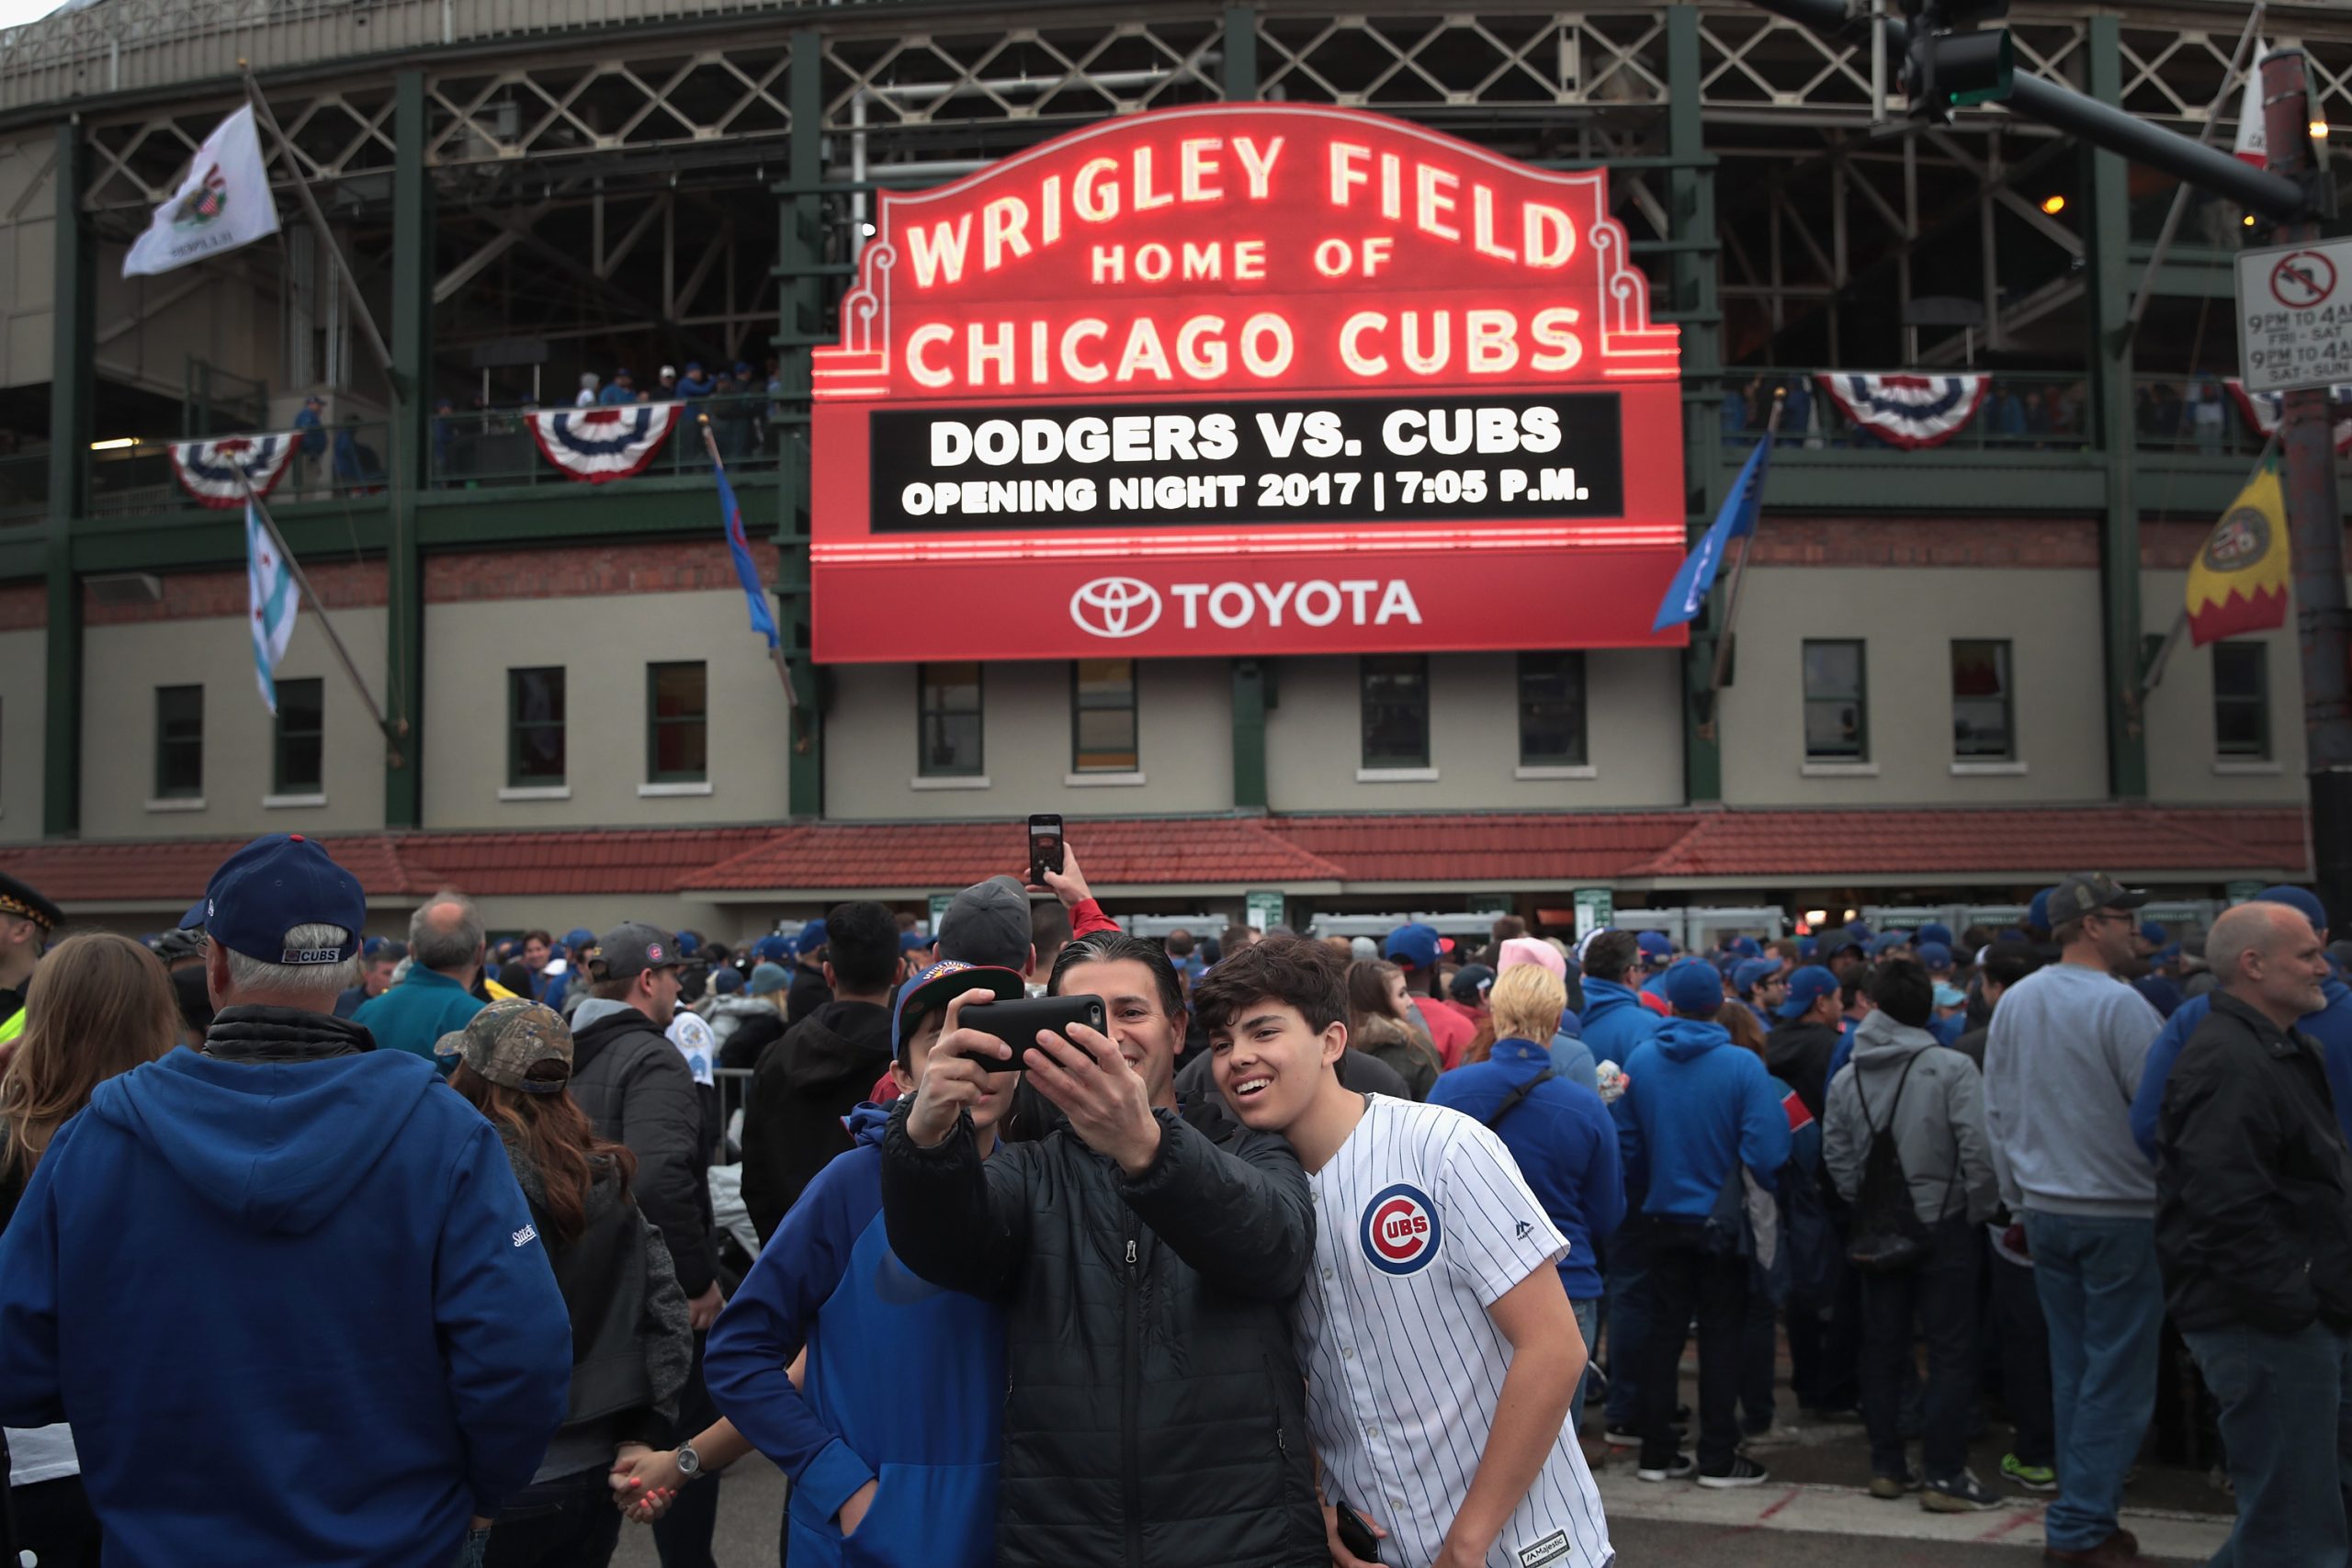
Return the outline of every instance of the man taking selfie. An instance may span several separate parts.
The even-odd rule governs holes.
[[[1317,1217],[1312,1277],[1295,1303],[1298,1352],[1307,1367],[1309,1419],[1319,1460],[1329,1560],[1340,1568],[1363,1568],[1376,1544],[1378,1562],[1415,1568],[1603,1568],[1614,1560],[1600,1500],[1566,1416],[1588,1356],[1555,1265],[1568,1248],[1492,1127],[1521,1108],[1511,1100],[1484,1123],[1452,1109],[1351,1092],[1336,1077],[1348,1017],[1344,960],[1317,942],[1270,936],[1221,964],[1194,989],[1219,1087],[1238,1118],[1256,1133],[1280,1133],[1307,1169]]]
[[[1298,1159],[1279,1137],[1241,1131],[1222,1145],[1196,1128],[1173,1089],[1173,1059],[1186,1022],[1175,973],[1159,944],[1109,931],[1070,942],[1055,963],[1050,995],[1102,998],[1108,1033],[1074,1022],[1013,1047],[969,1024],[991,998],[967,993],[922,1068],[917,1092],[899,1100],[883,1145],[882,1201],[889,1247],[916,1276],[1003,1305],[1010,1391],[1004,1405],[997,1529],[998,1562],[1007,1568],[1067,1568],[1145,1563],[1159,1568],[1320,1568],[1328,1554],[1315,1506],[1303,1387],[1290,1344],[1289,1303],[1305,1280],[1313,1249],[1311,1206]],[[1067,1121],[1036,1141],[1001,1146],[983,1163],[970,1110],[990,1093],[992,1071],[1020,1070]]]

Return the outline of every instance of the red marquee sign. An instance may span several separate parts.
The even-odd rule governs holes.
[[[1679,645],[1649,625],[1685,548],[1677,329],[1650,323],[1646,286],[1608,208],[1605,174],[1539,172],[1439,134],[1372,114],[1312,107],[1245,104],[1123,116],[1062,137],[934,191],[887,194],[842,314],[843,343],[815,353],[815,657],[825,661],[1209,655]]]

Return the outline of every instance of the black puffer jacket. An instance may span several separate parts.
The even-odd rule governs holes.
[[[2214,991],[2211,1012],[2193,1032],[2166,1080],[2159,1119],[2156,1243],[2171,1314],[2184,1331],[2248,1326],[2272,1334],[2294,1334],[2321,1319],[2338,1334],[2352,1326],[2352,1159],[2335,1113],[2319,1047],[2300,1032],[2287,1032],[2227,992]]]
[[[1308,1189],[1296,1157],[1280,1138],[1244,1132],[1221,1147],[1173,1111],[1159,1111],[1163,1143],[1152,1167],[1133,1181],[1065,1129],[978,1160],[968,1121],[935,1150],[920,1148],[905,1134],[909,1096],[896,1108],[884,1143],[883,1201],[891,1249],[917,1276],[1005,1303],[1009,1382],[1000,1473],[998,1563],[1011,1568],[1322,1568],[1329,1560],[1315,1496],[1302,1373],[1291,1342],[1290,1304],[1311,1265],[1314,1232]]]
[[[640,1210],[660,1230],[671,1255],[678,1284],[690,1301],[706,1293],[717,1276],[713,1212],[707,1178],[715,1134],[685,1058],[657,1027],[635,1009],[621,1009],[575,1029],[571,1093],[591,1118],[600,1137],[627,1145],[639,1162],[634,1189]]]

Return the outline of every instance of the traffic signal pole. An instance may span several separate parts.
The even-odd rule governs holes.
[[[2352,930],[2352,612],[2347,612],[2333,424],[2326,388],[2305,388],[2284,392],[2280,432],[2303,700],[2311,849],[2316,883],[2335,931]],[[2307,65],[2302,50],[2285,48],[2265,56],[2259,72],[2268,172],[2301,188],[2314,171]],[[2275,242],[2289,244],[2320,238],[2319,221],[2308,214],[2274,226]]]

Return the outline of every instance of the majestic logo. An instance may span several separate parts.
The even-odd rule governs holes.
[[[1366,1207],[1360,1228],[1360,1242],[1366,1259],[1378,1270],[1396,1277],[1410,1275],[1428,1266],[1437,1256],[1442,1241],[1441,1225],[1432,1202],[1422,1191],[1408,1184],[1396,1184],[1379,1192]]]
[[[1516,1239],[1523,1239],[1532,1233],[1532,1222],[1521,1220],[1516,1223],[1514,1235]]]
[[[1104,577],[1084,583],[1073,593],[1069,607],[1072,619],[1079,627],[1098,637],[1115,639],[1139,635],[1157,624],[1163,609],[1159,592],[1148,584],[1127,577]]]
[[[2215,572],[2233,572],[2252,565],[2268,551],[2271,527],[2267,517],[2256,507],[2241,506],[2229,513],[2213,532],[2206,547],[2204,565]]]
[[[512,1245],[515,1247],[522,1247],[537,1239],[538,1235],[534,1224],[528,1224],[511,1234]]]
[[[200,186],[179,202],[173,214],[174,227],[182,230],[196,230],[207,227],[220,217],[228,203],[228,186],[226,178],[217,164],[208,171]]]

